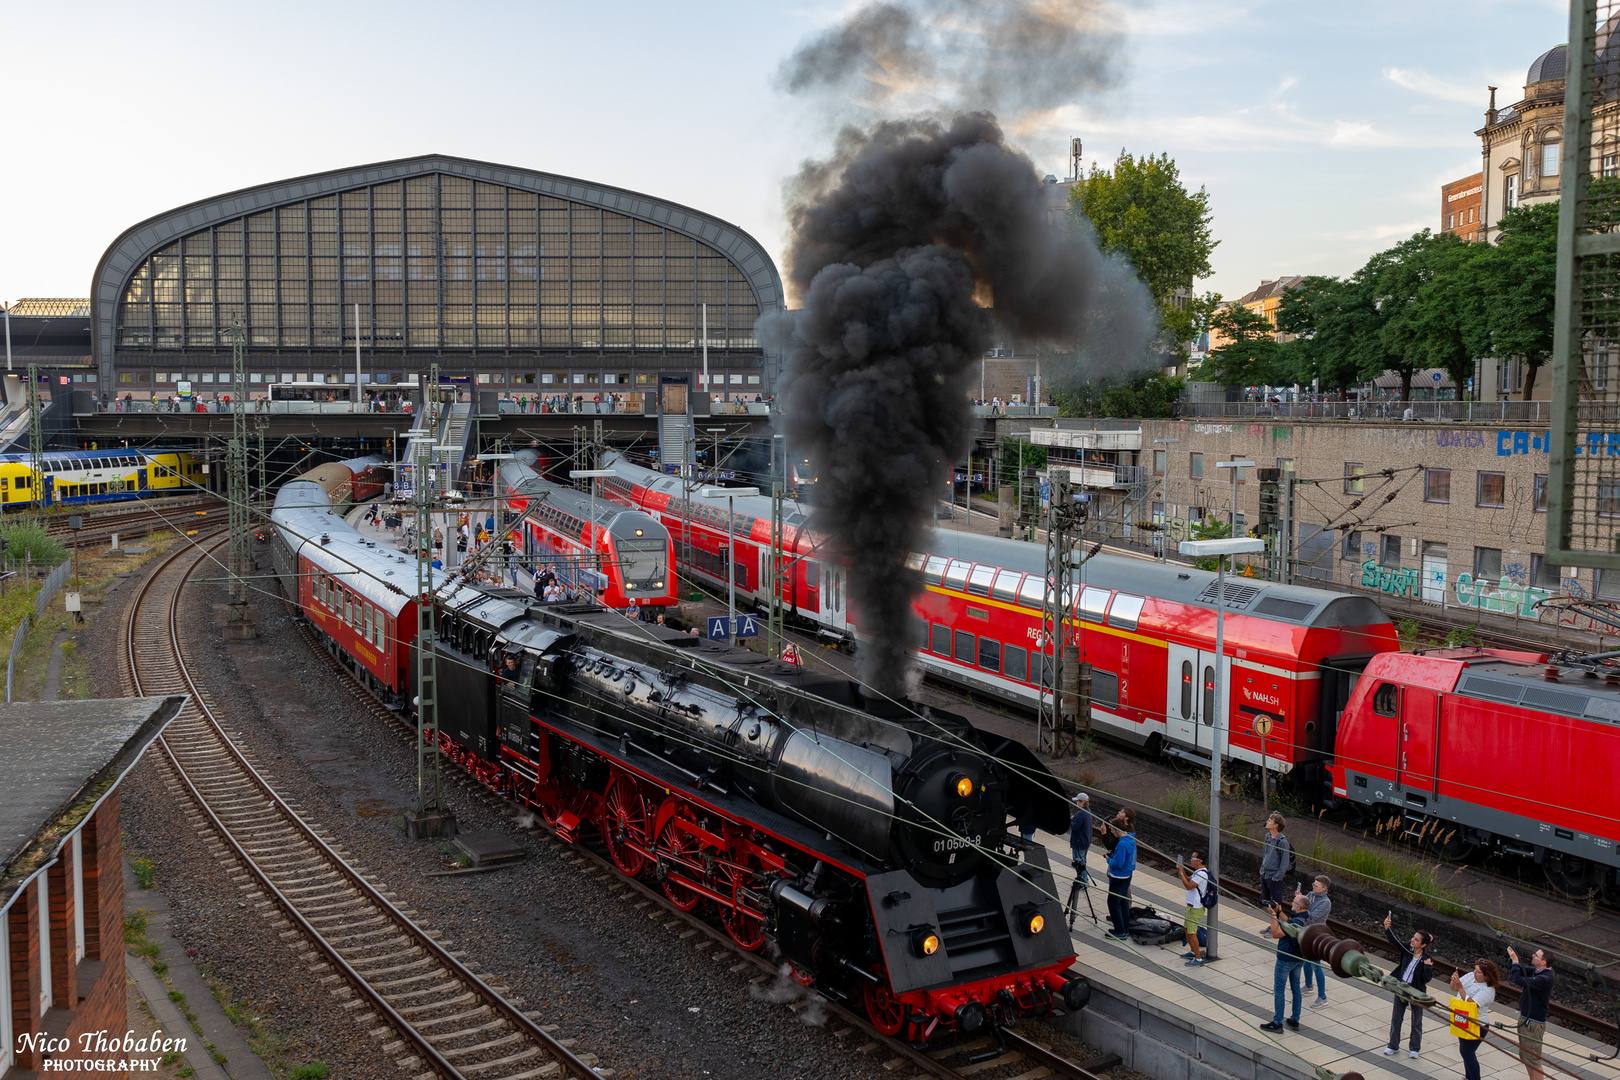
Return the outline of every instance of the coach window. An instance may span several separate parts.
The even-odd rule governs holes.
[[[1011,603],[1017,600],[1018,587],[1023,576],[1020,572],[1003,570],[996,575],[991,596],[998,601]]]
[[[1117,708],[1119,704],[1118,696],[1119,679],[1117,674],[1093,669],[1091,704],[1109,708]]]
[[[807,588],[819,588],[819,566],[816,562],[807,560],[805,564],[805,583]]]
[[[1181,681],[1180,708],[1181,720],[1191,720],[1193,711],[1193,680],[1194,674],[1192,661],[1184,660],[1181,665]]]
[[[991,586],[996,572],[996,568],[984,565],[977,565],[971,572],[966,587],[967,591],[979,595],[989,597],[991,590]]]
[[[924,621],[919,621],[917,625],[918,631],[916,643],[915,647],[921,652],[927,652],[930,648],[930,624]]]
[[[1043,607],[1046,590],[1046,580],[1042,575],[1030,574],[1024,580],[1019,590],[1018,601],[1020,605],[1038,610]]]
[[[1087,586],[1082,590],[1080,604],[1082,618],[1088,621],[1103,622],[1111,593],[1107,590]]]
[[[1130,630],[1137,630],[1141,612],[1145,604],[1145,598],[1128,594],[1117,593],[1108,614],[1108,624]]]
[[[954,641],[955,645],[954,658],[958,662],[969,665],[974,664],[977,650],[975,635],[964,631],[955,631]]]
[[[928,557],[921,553],[911,553],[906,556],[905,563],[906,572],[920,579],[925,578],[922,571]]]
[[[949,561],[946,557],[939,556],[929,556],[922,575],[927,584],[939,585]]]
[[[947,569],[945,577],[945,587],[958,591],[963,590],[971,567],[970,563],[952,560]]]
[[[1001,668],[1001,646],[1000,642],[987,638],[980,638],[978,649],[978,666],[991,671],[999,672]]]
[[[949,657],[951,653],[951,629],[947,626],[939,624],[932,624],[932,652],[939,655]]]
[[[1028,654],[1024,648],[1008,644],[1004,648],[1003,671],[1007,677],[1025,682],[1027,675]]]
[[[1396,716],[1397,700],[1397,686],[1392,683],[1382,683],[1374,693],[1373,702],[1374,711],[1377,715],[1392,717]]]
[[[1204,665],[1203,670],[1203,710],[1202,719],[1204,724],[1212,726],[1215,720],[1215,673],[1213,665]]]

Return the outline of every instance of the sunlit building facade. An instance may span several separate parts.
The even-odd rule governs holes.
[[[749,234],[718,218],[646,195],[537,172],[442,156],[427,156],[318,174],[217,196],[149,219],[124,232],[103,255],[92,285],[92,345],[99,386],[142,397],[183,379],[202,385],[230,378],[229,327],[244,327],[250,388],[273,382],[355,383],[357,343],[361,383],[395,384],[437,362],[443,372],[497,390],[551,394],[641,393],[678,379],[698,389],[705,342],[712,391],[749,395],[769,392],[774,371],[753,330],[761,314],[781,308],[783,287],[771,258]]]

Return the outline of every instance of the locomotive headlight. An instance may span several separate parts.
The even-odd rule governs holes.
[[[935,955],[940,949],[941,941],[937,933],[930,927],[924,926],[914,930],[912,934],[913,946],[918,956],[925,957]]]
[[[957,774],[951,778],[950,783],[956,795],[961,798],[968,798],[973,792],[975,784],[972,778],[963,774]]]
[[[1046,921],[1043,915],[1039,913],[1037,905],[1033,903],[1024,903],[1013,909],[1014,921],[1020,932],[1027,936],[1032,937],[1041,933],[1046,925]]]
[[[1039,934],[1044,928],[1045,924],[1045,920],[1043,915],[1037,913],[1029,918],[1027,926],[1028,930],[1031,935]]]

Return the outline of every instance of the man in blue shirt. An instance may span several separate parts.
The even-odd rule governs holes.
[[[1107,864],[1109,879],[1108,908],[1113,928],[1106,936],[1115,940],[1127,940],[1130,915],[1130,885],[1136,864],[1136,839],[1134,835],[1134,814],[1129,808],[1122,808],[1107,827],[1109,834],[1117,836]]]
[[[1288,1029],[1299,1030],[1302,1007],[1301,972],[1303,960],[1296,941],[1283,931],[1279,922],[1283,909],[1280,904],[1271,904],[1271,936],[1277,940],[1274,974],[1274,1015],[1271,1021],[1260,1025],[1261,1031],[1280,1032],[1284,1030],[1284,988],[1292,989],[1292,1016],[1285,1022]],[[1309,901],[1304,895],[1295,895],[1288,921],[1302,928],[1306,923]]]

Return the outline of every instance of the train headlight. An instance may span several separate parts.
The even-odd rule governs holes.
[[[1015,908],[1013,914],[1015,924],[1020,932],[1026,936],[1032,937],[1038,935],[1044,930],[1046,923],[1045,917],[1039,912],[1038,907],[1035,903],[1024,903]]]
[[[913,933],[913,943],[916,953],[920,956],[925,957],[934,955],[940,950],[941,941],[937,933],[930,927],[917,928]]]
[[[975,784],[972,778],[963,774],[957,774],[950,779],[951,788],[959,798],[968,798],[973,792]]]

